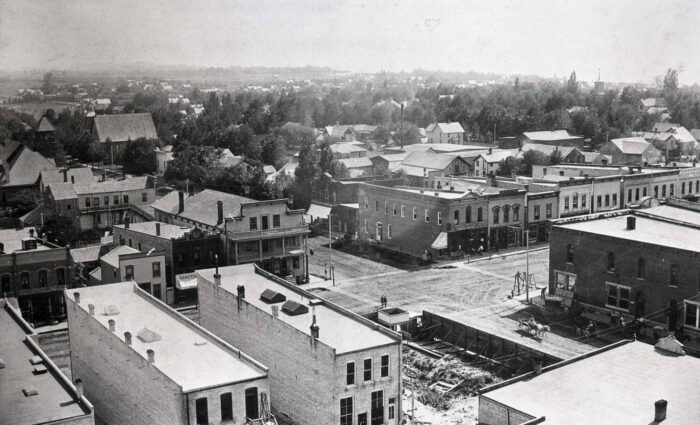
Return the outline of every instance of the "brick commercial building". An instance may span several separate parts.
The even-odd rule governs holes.
[[[94,402],[96,415],[107,424],[207,424],[216,423],[245,424],[248,418],[257,418],[266,405],[269,390],[267,368],[152,297],[131,282],[112,284],[66,291],[72,378],[82,380],[86,396]]]
[[[86,184],[60,183],[53,183],[49,184],[44,197],[46,202],[46,209],[50,212],[73,219],[81,230],[97,228],[109,228],[116,224],[123,223],[127,217],[133,222],[142,221],[150,216],[150,212],[146,211],[146,207],[155,201],[155,188],[153,179],[149,177],[134,177],[121,180],[111,180]]]
[[[17,298],[24,318],[35,325],[41,325],[65,318],[65,306],[62,293],[63,289],[72,285],[70,252],[68,247],[59,247],[37,238],[34,228],[0,230],[0,291],[4,296]]]
[[[93,407],[82,393],[82,383],[73,384],[35,342],[32,327],[22,318],[18,309],[12,305],[14,299],[0,299],[0,335],[2,339],[0,346],[0,423],[10,425],[56,424],[73,425],[95,425]]]
[[[628,317],[642,317],[677,332],[689,346],[700,347],[700,296],[700,211],[666,205],[647,209],[627,210],[556,221],[552,227],[550,246],[550,293],[555,293],[557,287],[572,287],[577,300],[608,319],[613,313]]]
[[[127,223],[113,227],[114,244],[123,245],[134,248],[142,252],[153,250],[164,253],[165,265],[161,276],[166,284],[162,291],[163,300],[169,305],[187,303],[196,299],[196,282],[191,282],[178,278],[178,276],[191,273],[198,269],[216,266],[216,255],[219,255],[220,261],[224,261],[222,237],[216,232],[205,231],[189,226],[184,226],[150,221],[138,223]]]
[[[195,227],[203,231],[220,232],[225,241],[224,250],[227,264],[237,264],[257,262],[265,269],[282,276],[294,276],[300,283],[306,274],[306,268],[303,260],[306,246],[306,239],[309,229],[303,218],[304,210],[291,210],[286,199],[259,201],[236,195],[207,189],[195,195],[187,197],[181,192],[170,194],[153,204],[157,217],[168,223]]]
[[[399,335],[333,304],[320,300],[313,295],[252,265],[241,265],[219,269],[220,279],[216,278],[214,269],[199,271],[200,320],[202,325],[231,343],[244,349],[271,369],[269,373],[272,407],[278,416],[288,418],[298,424],[337,424],[396,425],[401,423],[401,340]]]
[[[542,423],[547,424],[586,425],[593,424],[657,424],[682,425],[698,423],[700,416],[700,406],[694,393],[700,371],[700,359],[666,349],[678,347],[677,341],[665,339],[655,346],[635,341],[625,341],[543,368],[539,374],[532,372],[482,389],[479,393],[479,411],[478,423],[482,425],[513,425]],[[667,401],[656,406],[659,400]]]

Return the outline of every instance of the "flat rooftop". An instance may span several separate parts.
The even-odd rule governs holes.
[[[627,230],[627,218],[630,214],[623,214],[610,217],[602,216],[583,221],[574,221],[567,223],[559,224],[555,221],[554,226],[588,233],[608,236],[616,238],[689,251],[700,252],[700,229],[686,225],[669,222],[659,219],[636,215],[636,225],[634,230]]]
[[[180,238],[190,232],[194,228],[190,227],[177,225],[153,221],[148,222],[144,222],[130,223],[129,231],[130,230],[141,233],[159,237],[166,239]],[[156,223],[160,223],[160,235],[156,235]],[[113,226],[120,228],[125,228],[125,225],[122,224]]]
[[[459,199],[465,196],[465,192],[461,191],[448,192],[444,192],[440,190],[425,188],[426,189],[412,188],[395,188],[399,190],[406,192],[420,194],[423,189],[423,195],[428,196],[437,197],[447,199]],[[439,194],[436,196],[435,193]]]
[[[545,416],[548,424],[587,425],[654,424],[654,402],[661,399],[668,400],[667,418],[662,425],[680,425],[697,424],[700,417],[700,405],[696,391],[697,379],[700,374],[700,359],[689,356],[681,356],[659,351],[653,346],[645,343],[634,341],[544,372],[532,378],[519,381],[483,394],[483,396],[536,417]]]
[[[245,285],[245,301],[257,308],[271,313],[271,305],[261,301],[260,296],[267,288],[284,295],[287,300],[295,301],[308,307],[308,312],[301,315],[291,316],[282,311],[281,307],[283,303],[274,304],[280,307],[278,319],[310,336],[310,326],[312,322],[312,310],[309,304],[309,300],[320,300],[302,289],[295,290],[287,286],[256,273],[254,265],[250,264],[218,268],[221,275],[221,287],[232,294],[237,294],[237,285]],[[343,311],[338,307],[333,308],[323,302],[316,306],[317,323],[320,328],[319,341],[335,349],[337,354],[340,354],[392,344],[399,344],[398,337],[395,339],[381,331],[377,330],[375,326],[363,323],[360,318],[349,312]],[[212,282],[215,269],[197,270],[200,277]]]
[[[22,251],[22,239],[35,239],[37,243],[37,247],[31,251],[52,249],[49,246],[43,245],[41,240],[34,238],[38,234],[32,226],[20,229],[0,229],[0,243],[4,243],[4,254],[10,254],[14,252]],[[31,233],[35,236],[30,236]]]
[[[70,290],[66,290],[66,297],[74,300],[74,292],[80,292],[80,307],[87,312],[89,303],[95,305],[95,319],[107,329],[110,318],[115,321],[116,337],[124,342],[124,332],[130,332],[132,336],[132,348],[145,359],[148,359],[147,350],[152,349],[156,353],[154,366],[176,383],[181,386],[185,393],[208,387],[228,384],[266,377],[268,372],[263,366],[243,358],[239,359],[239,351],[214,336],[141,290],[132,282],[118,283]],[[146,343],[138,337],[139,333],[146,328],[160,336],[160,340]],[[116,310],[119,314],[105,315],[108,307]]]
[[[28,336],[21,324],[11,312],[5,300],[0,300],[0,335],[2,339],[0,346],[0,357],[6,366],[0,370],[0,424],[24,425],[54,422],[82,416],[91,415],[91,409],[79,400],[73,389],[67,385],[61,372],[51,364],[44,361],[34,366],[30,361],[31,358],[39,355],[40,351],[27,340]],[[38,394],[27,397],[23,394],[23,389],[34,388]],[[33,369],[40,365],[46,367],[47,372],[34,375]]]
[[[660,205],[658,206],[644,209],[636,210],[642,213],[650,214],[695,225],[700,226],[700,211],[695,211],[683,208],[676,207],[668,205]]]

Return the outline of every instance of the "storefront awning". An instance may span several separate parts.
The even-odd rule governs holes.
[[[445,232],[441,232],[434,241],[431,246],[431,248],[436,249],[447,249],[448,245],[448,234]]]
[[[197,273],[187,273],[185,274],[176,275],[176,288],[182,290],[193,289],[197,288]]]
[[[331,211],[331,207],[328,207],[312,203],[306,213],[307,216],[311,216],[315,219],[327,219]]]

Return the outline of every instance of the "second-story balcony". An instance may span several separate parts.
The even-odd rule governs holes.
[[[232,241],[244,241],[264,239],[269,239],[282,237],[302,235],[310,233],[308,224],[301,224],[303,225],[292,226],[262,230],[243,231],[227,230],[228,239]]]

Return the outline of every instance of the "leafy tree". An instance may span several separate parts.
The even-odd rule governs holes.
[[[575,71],[572,71],[568,80],[567,85],[567,91],[574,94],[577,92],[578,88],[576,73]]]
[[[562,150],[556,149],[549,155],[548,159],[548,163],[551,165],[557,165],[563,162],[563,156],[561,151]]]
[[[675,69],[669,68],[666,74],[663,79],[663,88],[665,92],[672,92],[678,90],[678,71]]]
[[[545,165],[549,163],[549,157],[545,154],[541,152],[533,150],[529,150],[523,153],[521,164],[521,168],[519,174],[527,176],[532,176],[532,165]]]
[[[64,246],[69,244],[74,246],[80,234],[80,229],[76,224],[75,220],[66,216],[58,215],[52,215],[44,220],[44,225],[41,232],[46,234],[48,239],[58,242],[59,245]]]
[[[150,174],[155,173],[157,165],[155,149],[157,145],[156,141],[142,138],[132,141],[128,141],[121,156],[121,161],[123,165],[124,172],[137,175]]]
[[[383,126],[378,126],[371,135],[372,140],[373,140],[378,143],[385,144],[386,144],[391,136],[391,133],[388,128],[387,128]]]
[[[50,94],[54,93],[56,89],[56,85],[54,76],[52,72],[48,72],[44,74],[43,79],[42,91],[46,94]]]
[[[263,163],[272,165],[277,169],[284,165],[287,159],[287,155],[284,146],[284,141],[279,135],[266,135],[262,140],[261,159]]]
[[[317,176],[317,165],[314,157],[313,146],[311,142],[306,142],[301,148],[299,154],[299,164],[295,170],[295,179],[293,188],[294,200],[294,208],[308,208],[310,202],[313,185]]]
[[[513,172],[517,173],[521,165],[521,161],[513,157],[508,157],[499,161],[499,168],[497,173],[499,176],[510,177],[512,176]]]
[[[11,196],[9,200],[9,204],[19,209],[20,214],[27,212],[35,208],[37,203],[37,197],[34,191],[28,189],[24,189],[16,192]]]
[[[400,146],[410,145],[420,143],[421,139],[421,134],[417,127],[413,124],[408,123],[404,123],[403,128],[403,132],[401,132],[401,128],[397,129],[394,139]]]

